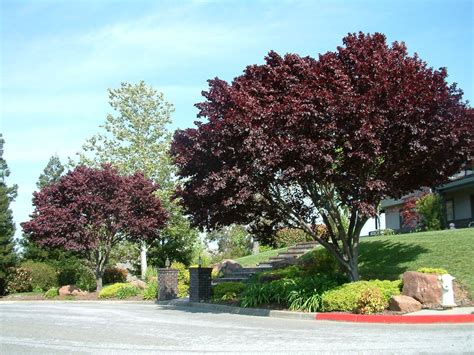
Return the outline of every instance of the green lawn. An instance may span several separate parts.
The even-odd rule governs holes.
[[[360,254],[360,274],[363,279],[398,279],[405,271],[416,270],[421,267],[441,267],[447,269],[451,274],[468,287],[470,291],[474,293],[474,228],[468,229],[450,230],[431,232],[425,232],[379,237],[366,237],[361,239]],[[235,260],[244,266],[250,266],[267,261],[269,257],[273,256],[286,249],[282,248],[254,255],[250,255]]]
[[[234,260],[243,266],[254,266],[258,263],[262,263],[268,261],[270,257],[276,256],[278,253],[283,252],[287,250],[287,248],[280,248],[282,249],[277,249],[271,250],[254,255],[250,255],[236,259]]]
[[[470,291],[474,291],[474,228],[468,229],[450,230],[431,232],[424,232],[382,237],[368,237],[362,239],[360,249],[360,274],[363,279],[397,279],[406,271],[415,270],[421,267],[442,267],[468,287]]]

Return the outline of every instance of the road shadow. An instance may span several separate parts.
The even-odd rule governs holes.
[[[409,270],[408,263],[417,259],[418,255],[429,251],[421,246],[398,242],[395,240],[384,240],[382,241],[369,241],[360,244],[359,271],[362,279],[385,279],[394,280],[399,279],[400,275]]]

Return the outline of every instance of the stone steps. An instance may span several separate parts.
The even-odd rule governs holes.
[[[217,284],[225,282],[245,282],[253,275],[260,272],[269,271],[275,268],[279,268],[294,264],[295,264],[298,258],[318,245],[318,242],[305,242],[303,243],[299,243],[294,246],[290,247],[284,252],[281,253],[276,256],[270,257],[268,261],[260,264],[256,267],[245,267],[226,274],[222,277],[213,280],[213,284]]]

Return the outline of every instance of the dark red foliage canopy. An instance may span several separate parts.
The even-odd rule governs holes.
[[[120,176],[117,170],[108,165],[104,165],[102,169],[94,169],[83,166],[77,168],[63,177],[58,181],[34,193],[33,203],[35,210],[31,216],[31,220],[22,224],[24,231],[30,234],[32,239],[42,246],[63,248],[69,250],[93,250],[100,247],[108,250],[120,241],[125,239],[135,241],[143,240],[150,241],[159,237],[159,231],[164,225],[168,217],[159,200],[154,194],[159,187],[139,173],[129,176]]]
[[[343,40],[344,45],[315,59],[291,54],[282,57],[273,51],[268,54],[265,64],[248,66],[245,71],[230,84],[217,78],[209,81],[210,91],[202,93],[207,101],[197,104],[200,116],[208,121],[196,122],[197,128],[176,131],[171,151],[181,176],[186,179],[181,195],[196,224],[203,226],[241,222],[246,223],[265,213],[284,215],[288,213],[288,207],[304,221],[311,224],[315,209],[328,212],[330,208],[324,198],[326,188],[338,203],[361,216],[373,216],[380,200],[388,196],[397,197],[420,187],[438,184],[457,172],[473,152],[472,113],[462,100],[462,92],[455,84],[447,85],[447,69],[434,70],[416,56],[409,56],[404,43],[395,42],[389,46],[384,35],[378,33],[372,35],[348,34]]]

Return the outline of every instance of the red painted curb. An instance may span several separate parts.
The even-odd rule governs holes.
[[[474,323],[474,314],[446,315],[404,315],[406,316],[398,315],[364,315],[344,313],[317,313],[315,316],[316,320],[344,321],[347,322],[374,323],[398,323],[421,324],[444,323]]]

